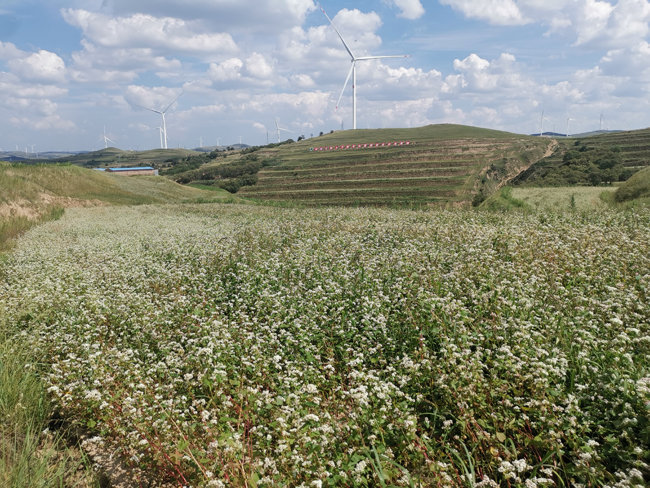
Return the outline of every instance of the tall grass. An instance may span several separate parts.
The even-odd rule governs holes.
[[[54,488],[73,486],[99,486],[92,481],[93,476],[85,460],[68,449],[61,435],[50,433],[47,427],[52,411],[51,403],[41,380],[28,364],[29,356],[16,349],[16,344],[5,339],[0,342],[0,425],[0,486],[4,488]],[[73,478],[79,479],[76,483],[70,484]]]
[[[8,217],[0,220],[0,252],[9,250],[12,246],[12,241],[38,223],[46,221],[57,220],[62,217],[65,211],[63,207],[55,205],[46,208],[42,210],[43,214],[39,219],[28,219],[27,217],[19,216]]]

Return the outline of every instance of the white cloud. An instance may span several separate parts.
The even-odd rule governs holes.
[[[13,126],[36,130],[59,131],[63,131],[68,132],[76,130],[76,126],[72,121],[63,119],[58,115],[50,115],[40,118],[18,117],[11,117],[10,121]]]
[[[394,5],[402,11],[397,16],[412,20],[420,18],[425,12],[420,0],[391,0],[388,2]]]
[[[0,42],[0,59],[7,60],[22,58],[27,56],[28,54],[23,51],[19,50],[13,43],[6,43]]]
[[[253,52],[251,56],[247,58],[246,63],[246,71],[252,76],[256,78],[264,79],[268,79],[272,77],[274,71],[272,67],[266,60],[263,55]]]
[[[219,82],[232,81],[241,78],[241,70],[244,65],[243,61],[238,58],[230,58],[218,64],[216,63],[211,63],[208,72],[208,76],[213,80]]]
[[[441,4],[448,5],[461,12],[467,17],[481,20],[485,20],[494,25],[521,25],[529,22],[522,13],[514,0],[439,0]]]
[[[181,0],[158,0],[154,2],[150,0],[108,0],[104,2],[116,15],[129,15],[139,13],[152,15],[158,17],[172,17],[185,20],[200,21],[215,28],[230,32],[237,31],[269,33],[278,32],[296,25],[301,25],[309,13],[317,8],[312,0],[269,0],[262,2],[255,0],[195,0],[191,1]]]
[[[71,25],[81,28],[85,36],[91,41],[104,47],[121,48],[147,48],[182,53],[192,54],[196,56],[233,53],[237,51],[237,46],[229,33],[196,33],[203,30],[200,24],[169,17],[160,18],[143,14],[135,14],[130,17],[124,17],[112,18],[104,14],[90,12],[85,10],[63,9],[62,14],[64,19]]]
[[[56,54],[45,50],[41,50],[37,53],[33,53],[25,58],[9,60],[8,64],[12,71],[27,80],[38,81],[46,81],[54,83],[63,82],[66,76],[66,68],[64,60]]]
[[[134,85],[130,85],[127,89],[124,97],[129,104],[159,110],[165,110],[180,94],[178,90],[165,87],[149,87]]]
[[[256,122],[252,124],[253,127],[264,133],[266,133],[267,129],[263,124]]]

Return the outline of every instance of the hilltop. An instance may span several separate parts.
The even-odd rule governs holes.
[[[341,131],[298,142],[257,148],[248,149],[224,159],[218,159],[186,173],[177,173],[171,178],[186,183],[198,180],[230,188],[228,179],[236,179],[232,188],[243,196],[262,200],[289,201],[310,205],[428,205],[467,204],[480,195],[490,194],[504,182],[544,156],[554,141],[504,132],[465,126],[442,124],[410,129],[386,129]],[[389,142],[399,145],[359,148],[352,146]],[[352,147],[334,150],[313,150],[339,146]],[[228,164],[228,172],[219,170]],[[249,166],[256,171],[247,173]]]

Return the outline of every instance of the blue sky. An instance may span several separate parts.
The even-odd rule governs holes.
[[[159,146],[160,117],[137,106],[161,110],[183,93],[167,114],[168,146],[197,147],[202,136],[204,145],[231,144],[240,140],[252,145],[277,140],[274,118],[296,135],[284,132],[282,138],[352,127],[352,90],[347,88],[338,111],[334,109],[349,68],[349,58],[331,26],[312,0],[156,0],[0,0],[0,149],[9,150],[35,144],[37,151],[99,149],[104,128],[115,146],[125,149],[147,149]],[[411,127],[435,123],[458,123],[525,133],[539,132],[542,109],[549,120],[543,129],[564,132],[569,118],[573,134],[598,128],[629,129],[649,127],[650,49],[648,42],[650,7],[648,0],[366,0],[354,2],[328,1],[322,4],[357,55],[409,54],[413,57],[360,63],[358,75],[358,128]]]

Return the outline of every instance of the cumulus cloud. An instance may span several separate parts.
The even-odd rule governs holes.
[[[522,13],[514,0],[439,0],[441,4],[448,5],[464,14],[467,17],[481,20],[485,20],[494,25],[521,25],[529,22]]]
[[[389,4],[390,3],[397,7],[400,11],[397,17],[401,17],[412,20],[420,18],[425,12],[420,0],[390,0]]]
[[[70,132],[76,130],[76,125],[72,121],[61,118],[59,115],[50,115],[40,118],[18,117],[11,117],[10,121],[13,126],[35,130],[44,131],[44,130],[51,131],[59,131]]]
[[[216,53],[226,54],[237,52],[237,46],[229,33],[196,33],[202,30],[200,24],[185,21],[177,18],[165,17],[160,18],[144,14],[135,14],[129,17],[112,18],[104,14],[90,12],[85,10],[63,9],[61,12],[66,22],[81,29],[86,37],[91,41],[104,47],[121,48],[145,48],[197,55],[212,55]]]
[[[148,87],[136,85],[131,85],[127,87],[124,97],[129,104],[157,110],[165,110],[180,94],[178,90],[165,87]]]
[[[104,4],[117,15],[126,16],[138,13],[142,13],[160,17],[172,17],[185,20],[200,21],[214,28],[231,31],[240,31],[264,33],[277,32],[303,23],[309,13],[317,8],[313,0],[270,0],[262,2],[255,0],[194,0],[190,2],[183,0],[159,0],[155,2],[148,0],[105,0]]]
[[[610,47],[621,47],[645,38],[649,34],[650,8],[649,0],[617,0],[615,3],[603,0],[439,0],[441,4],[450,6],[467,17],[485,21],[494,25],[521,25],[529,23],[539,23],[549,27],[548,35],[562,31],[573,31],[575,38],[575,45],[595,48]]]
[[[23,58],[10,60],[8,64],[12,71],[27,80],[40,81],[45,81],[55,83],[64,81],[66,76],[66,66],[64,60],[56,54],[45,50],[41,50],[37,53],[35,53]]]

